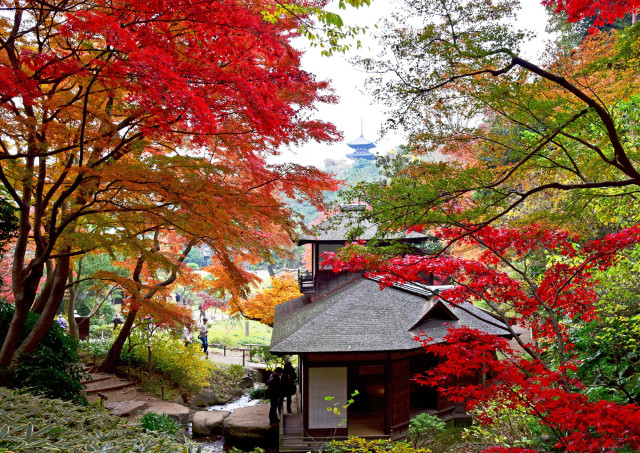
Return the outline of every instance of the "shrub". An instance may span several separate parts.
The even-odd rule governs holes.
[[[82,404],[87,404],[82,393],[83,387],[80,383],[83,378],[82,367],[79,363],[78,344],[74,339],[66,334],[64,330],[54,323],[34,352],[30,354],[23,355],[16,367],[8,373],[14,387],[21,388],[32,388],[51,398],[60,398]],[[5,303],[0,303],[0,338],[5,339],[15,307]],[[29,313],[21,339],[24,340],[39,318],[37,314]]]
[[[90,325],[90,334],[92,338],[99,338],[99,339],[112,337],[114,332],[113,325],[112,323],[105,324],[95,325],[94,324]]]
[[[267,399],[266,394],[267,389],[268,388],[265,387],[261,388],[256,388],[252,389],[249,393],[250,398],[253,399]]]
[[[213,370],[213,365],[204,359],[201,350],[198,345],[190,345],[185,347],[182,341],[172,337],[167,333],[160,333],[152,337],[150,341],[152,354],[152,366],[159,372],[165,375],[178,385],[188,391],[197,391],[208,384]],[[146,366],[148,359],[148,351],[146,345],[137,345],[132,352],[136,359]]]
[[[140,421],[140,425],[147,430],[157,432],[164,432],[173,435],[183,427],[175,420],[165,414],[157,414],[152,412],[148,412],[141,417]]]
[[[394,442],[387,439],[367,440],[356,437],[351,437],[344,441],[332,441],[325,447],[324,451],[331,453],[359,453],[363,452],[376,453],[430,453],[430,450],[421,448],[415,448],[405,442]]]
[[[80,343],[80,350],[83,354],[92,356],[95,355],[99,359],[105,358],[113,342],[113,338],[109,337],[104,338],[90,339],[89,341],[85,341]]]
[[[217,364],[213,366],[213,371],[210,380],[210,385],[212,389],[220,391],[224,389],[232,386],[245,376],[244,368],[238,364],[225,365]]]
[[[23,392],[0,388],[0,424],[3,428],[0,432],[0,451],[12,451],[28,453],[46,452],[97,451],[108,453],[117,453],[125,451],[141,451],[158,453],[165,452],[186,452],[195,451],[192,444],[182,445],[173,437],[165,433],[148,433],[143,429],[93,406],[79,406],[57,399],[50,399]]]
[[[424,442],[432,438],[437,434],[444,431],[447,425],[438,417],[434,415],[423,413],[411,419],[408,434],[407,440],[412,443],[416,447],[425,443]]]
[[[491,422],[472,426],[464,430],[462,437],[467,442],[486,447],[493,446],[511,448],[526,447],[544,450],[551,449],[554,443],[551,431],[539,423],[537,418],[529,414],[522,408],[507,409],[499,406],[489,406],[485,409],[471,412],[474,416],[478,411],[489,415]]]

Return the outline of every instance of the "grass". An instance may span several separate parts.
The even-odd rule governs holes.
[[[239,347],[245,344],[263,344],[267,345],[270,344],[272,328],[256,321],[249,321],[249,336],[245,336],[245,320],[239,321],[235,319],[228,318],[217,321],[209,326],[209,343],[211,347],[218,346],[224,337],[224,345],[228,347]]]

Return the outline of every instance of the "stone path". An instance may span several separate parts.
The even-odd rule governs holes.
[[[95,372],[91,373],[86,370],[93,380],[85,381],[86,388],[85,392],[87,400],[90,402],[98,401],[102,398],[107,409],[111,410],[114,415],[118,415],[133,421],[139,417],[139,412],[147,410],[153,402],[162,402],[160,399],[139,389],[135,383],[112,374]]]
[[[166,414],[185,426],[192,421],[193,433],[206,436],[223,433],[229,438],[242,439],[277,438],[277,427],[270,427],[268,418],[269,404],[263,404],[235,409],[231,414],[226,411],[215,411],[195,410],[185,405],[163,401],[156,397],[140,390],[136,384],[108,373],[89,373],[93,380],[86,382],[86,395],[88,402],[96,401],[103,397],[105,406],[111,413],[133,422],[140,418],[144,413],[153,412],[160,414]],[[228,360],[238,360],[238,355],[230,355]]]

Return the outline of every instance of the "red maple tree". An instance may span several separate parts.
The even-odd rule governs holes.
[[[308,140],[330,141],[339,138],[334,126],[311,118],[314,102],[333,102],[328,86],[300,68],[301,53],[290,44],[299,33],[306,6],[312,9],[325,3],[312,0],[299,2],[300,15],[281,14],[279,3],[266,0],[209,0],[194,2],[181,0],[73,1],[0,1],[4,15],[0,24],[0,183],[17,212],[19,228],[13,244],[11,287],[16,311],[0,351],[0,366],[12,367],[21,355],[34,351],[50,326],[63,298],[72,257],[99,251],[117,254],[126,249],[131,262],[136,262],[140,252],[152,250],[151,238],[157,229],[177,235],[179,245],[206,243],[213,249],[217,267],[227,283],[240,293],[250,278],[239,269],[240,263],[254,261],[287,244],[297,228],[283,197],[306,199],[321,206],[321,191],[334,189],[335,183],[314,167],[270,164],[280,145],[300,144]],[[41,314],[36,326],[21,340],[28,311]],[[173,273],[173,263],[165,262],[165,273]]]
[[[625,16],[626,14],[635,13],[640,9],[640,0],[543,0],[542,4],[547,7],[553,7],[556,14],[562,12],[567,14],[568,22],[574,22],[587,17],[597,17],[594,26],[597,27],[606,24],[611,24],[616,20]]]
[[[523,408],[538,419],[554,433],[557,448],[563,451],[586,452],[613,452],[628,447],[634,450],[640,449],[640,407],[636,404],[618,404],[603,400],[591,401],[583,391],[584,385],[574,376],[580,364],[567,331],[572,322],[594,320],[597,315],[594,305],[597,297],[593,272],[606,269],[615,264],[618,252],[640,242],[640,225],[581,245],[575,235],[564,231],[549,231],[538,225],[523,228],[503,228],[485,227],[478,230],[461,227],[441,229],[436,235],[444,242],[459,241],[473,245],[481,251],[476,259],[463,259],[450,255],[385,257],[369,253],[359,244],[326,256],[335,272],[364,270],[378,278],[382,287],[405,282],[423,282],[422,276],[432,273],[437,277],[448,280],[453,286],[436,296],[443,302],[457,306],[466,301],[480,301],[505,327],[505,336],[513,337],[519,345],[519,352],[513,349],[505,338],[490,335],[468,327],[452,328],[440,343],[424,334],[417,337],[427,352],[439,358],[439,364],[415,378],[422,384],[436,387],[453,401],[466,404],[467,409],[482,408],[483,404],[491,402],[505,408]],[[483,375],[490,377],[485,383],[449,388],[447,380]],[[555,259],[536,273],[531,272],[531,264],[544,253],[554,255]],[[527,342],[519,334],[522,328],[532,329],[533,339]],[[491,452],[528,451],[521,449],[492,448]],[[484,411],[479,420],[486,422],[491,416]]]

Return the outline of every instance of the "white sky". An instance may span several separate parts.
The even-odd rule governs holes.
[[[372,97],[364,92],[364,85],[367,75],[347,61],[355,54],[350,52],[346,55],[335,55],[331,57],[322,57],[319,49],[308,49],[303,59],[303,68],[316,75],[318,80],[330,80],[336,95],[340,98],[338,104],[330,105],[319,105],[316,117],[322,120],[331,122],[343,133],[344,141],[332,144],[321,144],[311,142],[299,148],[283,150],[280,160],[321,167],[325,159],[346,159],[345,154],[351,152],[346,143],[354,140],[360,136],[360,120],[364,118],[364,136],[376,144],[373,152],[383,154],[405,142],[404,135],[397,133],[380,138],[379,131],[387,119],[384,110],[384,106],[376,104]],[[518,17],[518,27],[534,31],[539,38],[531,43],[525,52],[527,57],[533,58],[542,51],[547,36],[544,30],[546,23],[546,13],[539,0],[521,0],[522,8]],[[358,9],[349,8],[339,12],[345,23],[372,28],[379,20],[390,12],[394,2],[390,0],[372,0],[371,6]],[[359,51],[360,56],[373,56],[377,53],[376,46],[371,35],[367,33],[361,40],[366,48]]]

